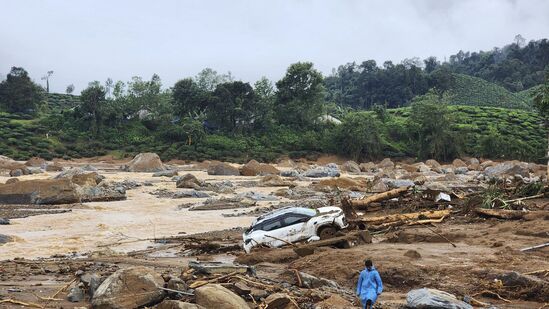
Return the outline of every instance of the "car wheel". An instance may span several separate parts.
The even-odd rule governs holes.
[[[319,229],[318,234],[321,240],[327,239],[335,237],[336,231],[337,230],[333,227],[331,226],[327,226]]]

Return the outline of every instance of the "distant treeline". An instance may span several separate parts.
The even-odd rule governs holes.
[[[382,104],[389,108],[405,106],[416,96],[425,94],[429,89],[436,88],[440,93],[455,87],[454,73],[464,74],[481,78],[487,81],[492,82],[513,92],[521,91],[543,83],[545,74],[549,67],[549,41],[545,39],[530,42],[525,45],[522,37],[516,36],[516,42],[501,48],[495,48],[491,51],[469,52],[460,51],[456,54],[451,56],[447,62],[440,62],[435,56],[422,60],[415,58],[405,59],[399,65],[387,60],[381,66],[373,60],[368,60],[361,63],[350,63],[341,66],[325,79],[328,96],[328,100],[344,106],[362,109],[368,109],[377,104]]]
[[[144,151],[155,151],[165,159],[175,158],[199,160],[210,159],[245,161],[251,157],[268,162],[282,155],[305,156],[322,153],[335,153],[358,160],[376,159],[385,156],[413,156],[446,160],[462,155],[539,160],[543,155],[546,143],[538,116],[533,113],[503,109],[455,108],[449,106],[457,95],[469,105],[487,106],[514,106],[524,109],[526,92],[516,95],[497,85],[478,78],[456,73],[467,68],[478,67],[476,73],[505,72],[497,68],[519,62],[525,64],[521,75],[500,73],[495,81],[509,87],[510,80],[533,85],[547,64],[547,56],[538,50],[547,48],[547,40],[532,42],[522,48],[520,40],[500,50],[452,56],[448,63],[440,63],[432,57],[422,62],[417,59],[408,59],[399,64],[387,62],[381,67],[371,60],[358,65],[350,64],[340,67],[335,74],[326,78],[308,61],[291,64],[282,78],[274,83],[263,77],[253,84],[236,80],[229,74],[220,74],[211,69],[205,69],[195,76],[182,79],[169,88],[163,87],[160,77],[155,74],[148,81],[138,76],[127,82],[108,80],[104,82],[94,81],[78,96],[45,93],[44,89],[33,82],[23,68],[13,67],[0,87],[0,153],[22,159],[36,154],[43,157],[62,156],[71,157],[100,155],[110,153],[129,155]],[[395,111],[388,108],[406,105],[411,108]],[[486,67],[481,69],[476,58],[483,59]],[[367,113],[353,109],[369,109]],[[66,92],[72,92],[70,84]]]

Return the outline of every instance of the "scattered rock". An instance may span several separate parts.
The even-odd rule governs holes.
[[[281,171],[281,174],[279,175],[286,177],[296,177],[300,176],[300,172],[292,169],[293,170],[289,170]]]
[[[122,200],[126,199],[126,193],[124,188],[115,184],[106,181],[102,181],[99,185],[95,186],[82,186],[76,189],[79,195],[82,202],[107,201],[113,201]]]
[[[84,291],[78,287],[73,287],[72,289],[71,287],[69,294],[67,295],[67,299],[71,302],[79,302],[83,300],[84,298]]]
[[[178,175],[178,171],[174,170],[163,170],[165,171],[160,171],[156,172],[151,176],[153,177],[171,177],[176,176]]]
[[[239,169],[227,163],[220,162],[218,163],[213,163],[209,166],[207,171],[208,175],[218,175],[233,176],[237,176],[241,175]]]
[[[442,309],[474,309],[471,305],[459,300],[453,295],[449,293],[440,290],[423,288],[419,289],[411,290],[407,295],[407,307],[412,308],[419,308]]]
[[[45,168],[46,171],[49,172],[54,172],[63,171],[63,167],[61,166],[57,163],[52,163],[54,164],[47,164]]]
[[[480,161],[476,158],[472,157],[474,158],[467,158],[465,161],[465,162],[468,166],[475,165],[480,165]]]
[[[13,238],[10,236],[2,234],[0,234],[0,245],[5,244],[5,243],[13,241]]]
[[[312,275],[303,272],[299,272],[302,281],[303,287],[312,289],[326,286],[334,288],[335,288],[339,287],[337,283],[331,280],[316,277]]]
[[[442,167],[440,164],[440,163],[435,160],[431,159],[425,161],[425,163],[431,170],[436,172],[438,173],[442,173]]]
[[[220,285],[216,284],[209,284],[196,289],[195,292],[196,302],[197,304],[206,308],[227,309],[239,309],[250,308],[243,299],[234,293]]]
[[[420,253],[415,250],[409,250],[404,253],[404,256],[414,259],[420,259],[421,257]]]
[[[294,305],[291,298],[286,294],[282,293],[276,293],[269,295],[265,300],[266,307],[270,309],[297,309],[299,308]]]
[[[295,184],[294,183],[290,181],[286,181],[279,176],[277,175],[268,175],[263,177],[262,177],[259,182],[259,186],[266,187],[290,186],[294,186]]]
[[[162,171],[166,169],[163,164],[159,156],[155,153],[141,153],[134,157],[134,159],[127,163],[122,169],[129,172],[155,172]]]
[[[486,168],[491,167],[496,165],[496,163],[490,160],[487,160],[480,163],[480,168],[481,170],[485,170]]]
[[[346,161],[342,166],[342,170],[351,173],[360,173],[361,171],[361,167],[356,162],[352,161]]]
[[[310,169],[306,171],[301,176],[313,178],[328,177],[338,177],[340,176],[340,172],[338,167],[337,164],[331,163],[324,166],[322,166]]]
[[[395,166],[394,162],[389,158],[386,158],[381,161],[381,162],[377,164],[377,167],[383,169],[393,169]]]
[[[514,161],[507,161],[509,162],[504,162],[491,167],[486,168],[483,173],[486,177],[491,178],[497,178],[508,177],[512,176],[519,175],[523,177],[529,177],[529,173],[528,164],[522,162]]]
[[[359,165],[362,172],[377,172],[378,170],[377,166],[372,162],[368,162],[366,163],[362,163]]]
[[[374,193],[389,191],[389,186],[381,179],[377,179],[373,181],[369,190]]]
[[[95,292],[102,282],[102,280],[100,276],[94,273],[86,273],[80,276],[80,280],[84,285],[87,289],[88,293],[90,295],[90,299],[95,293]]]
[[[84,173],[76,174],[71,177],[67,177],[72,180],[72,182],[80,186],[91,186],[89,187],[97,186],[105,177],[100,175],[96,172],[86,172]]]
[[[7,218],[0,218],[0,225],[8,225],[10,224],[10,220]]]
[[[93,172],[97,172],[98,170],[97,168],[89,164],[87,164],[81,168],[83,169],[81,170]]]
[[[14,169],[9,172],[9,176],[12,177],[19,177],[24,175],[28,175],[31,174],[30,170],[26,167],[22,167],[20,168]]]
[[[389,188],[409,187],[410,187],[415,185],[414,181],[406,179],[385,179],[385,183],[387,184]]]
[[[240,170],[240,174],[244,176],[253,176],[262,175],[260,176],[269,175],[276,175],[280,174],[280,171],[273,166],[272,166],[268,164],[260,163],[255,160],[251,160],[243,166],[242,166]]]
[[[467,167],[467,164],[463,161],[460,159],[455,159],[452,163],[452,164],[454,168],[463,167]]]
[[[17,178],[11,178],[7,180],[5,184],[10,184],[18,182],[20,180]]]
[[[154,304],[160,302],[164,297],[165,293],[157,287],[163,287],[164,281],[160,275],[156,273],[151,269],[146,267],[138,266],[119,270],[111,275],[99,286],[94,295],[91,302],[92,306],[97,309],[117,308],[135,308]]]
[[[179,188],[188,188],[195,189],[197,190],[205,186],[205,183],[199,180],[195,176],[189,173],[177,178],[176,179],[176,187]]]
[[[25,165],[18,162],[8,157],[0,155],[0,170],[10,171],[16,169],[24,169],[25,167]]]
[[[454,169],[454,172],[456,175],[465,174],[469,171],[468,167],[458,167]]]
[[[31,157],[25,164],[26,166],[33,167],[45,168],[47,164],[47,161],[41,158],[37,157]]]
[[[171,300],[165,299],[167,300],[161,301],[163,302],[156,306],[157,309],[207,309],[197,304],[196,304],[175,300]]]
[[[0,185],[0,204],[65,204],[80,202],[80,197],[77,191],[77,186],[72,183],[69,179],[36,179],[34,180],[19,181],[14,183]]]

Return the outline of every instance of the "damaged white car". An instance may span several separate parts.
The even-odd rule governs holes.
[[[243,234],[244,248],[248,254],[254,246],[280,247],[286,244],[315,238],[326,239],[334,236],[338,230],[346,228],[348,225],[342,210],[337,207],[325,207],[314,209],[299,207],[290,207],[277,210],[259,217],[253,222],[249,229]]]

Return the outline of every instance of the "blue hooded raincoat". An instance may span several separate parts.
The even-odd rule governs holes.
[[[377,299],[378,295],[382,293],[383,287],[381,279],[379,273],[373,266],[370,270],[364,269],[360,274],[357,286],[356,294],[360,297],[362,304],[363,308],[365,308],[366,303],[369,299],[373,305]]]

